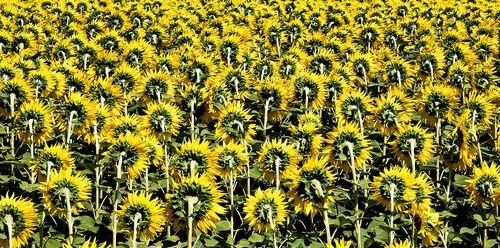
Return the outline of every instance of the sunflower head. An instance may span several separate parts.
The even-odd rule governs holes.
[[[344,170],[349,171],[353,165],[355,169],[361,169],[366,162],[371,158],[370,152],[371,148],[367,139],[362,135],[358,125],[354,123],[339,123],[337,129],[327,134],[330,137],[326,140],[327,146],[325,152],[329,157],[331,161],[334,165],[342,167]],[[351,164],[351,155],[354,159],[354,165]]]
[[[109,139],[115,139],[119,137],[120,136],[128,134],[132,134],[136,135],[140,133],[140,131],[141,119],[136,115],[118,115],[111,119],[111,120],[108,127],[109,129]]]
[[[144,81],[141,91],[143,96],[147,102],[158,101],[165,99],[169,100],[173,99],[175,92],[175,88],[177,84],[177,79],[173,76],[170,75],[163,72],[157,72],[151,71],[153,72],[148,72]]]
[[[12,225],[12,243],[15,248],[21,247],[27,245],[29,240],[34,234],[37,225],[38,225],[36,208],[34,203],[29,200],[15,197],[13,193],[11,196],[8,195],[0,197],[0,218],[4,221],[5,225]],[[8,247],[8,242],[7,238],[0,238],[0,244],[4,247]],[[6,227],[3,232],[7,235]]]
[[[411,241],[407,240],[403,240],[405,241],[395,242],[393,244],[387,245],[386,244],[385,248],[414,248],[411,243]]]
[[[177,230],[186,226],[187,225],[188,211],[188,199],[194,199],[193,210],[192,214],[193,218],[193,225],[205,234],[215,227],[215,223],[220,221],[222,215],[226,212],[225,208],[220,205],[224,202],[222,191],[218,189],[218,185],[208,178],[204,176],[199,177],[195,176],[189,177],[182,177],[179,182],[174,182],[173,186],[172,193],[166,195],[166,213],[168,221],[173,221],[174,226]]]
[[[344,91],[340,96],[338,100],[335,104],[336,115],[338,116],[340,122],[345,122],[360,123],[360,117],[363,118],[367,116],[371,107],[371,98],[363,92],[359,90],[353,90],[351,91]]]
[[[319,209],[328,205],[329,203],[334,201],[333,196],[333,192],[335,177],[331,167],[328,164],[328,157],[311,157],[305,162],[299,170],[287,170],[285,186],[289,188],[287,195],[291,196],[297,213],[301,212],[307,215],[316,215]]]
[[[212,178],[219,173],[219,169],[218,165],[215,160],[211,146],[209,141],[196,138],[196,139],[183,142],[180,148],[176,148],[176,154],[172,162],[172,166],[173,172],[177,177],[187,176],[191,174],[191,172],[197,174],[204,175],[207,177]]]
[[[373,105],[370,110],[372,114],[370,118],[375,128],[381,131],[384,135],[388,136],[396,130],[398,125],[403,124],[410,122],[411,118],[410,114],[411,112],[410,104],[403,102],[399,100],[397,95],[392,92],[388,92],[387,94],[380,97],[376,99]]]
[[[233,172],[233,176],[236,176],[240,174],[245,170],[245,166],[249,163],[249,155],[246,150],[244,145],[239,143],[229,142],[229,143],[217,146],[214,151],[213,157],[216,159],[220,169],[219,172],[221,177],[226,179],[229,178],[231,170]]]
[[[299,153],[304,156],[315,156],[319,154],[319,151],[323,142],[323,138],[319,132],[318,127],[315,123],[311,122],[307,122],[304,124],[300,124],[297,126],[291,126],[290,130],[293,138],[296,142],[296,148]]]
[[[440,84],[432,84],[425,87],[422,91],[420,99],[420,113],[423,118],[429,123],[434,124],[437,122],[437,119],[441,119],[450,120],[452,117],[452,113],[458,102],[457,91],[454,87],[449,86]]]
[[[433,135],[427,132],[419,126],[407,125],[400,125],[396,134],[396,140],[391,143],[394,151],[399,159],[404,161],[408,164],[411,164],[411,155],[413,149],[414,158],[422,163],[427,163],[431,159],[434,152]]]
[[[325,85],[324,86],[325,78],[323,77],[308,73],[302,73],[291,79],[294,83],[294,93],[295,99],[305,106],[307,105],[307,108],[316,109],[321,108],[324,104],[326,96]]]
[[[480,167],[474,167],[474,173],[471,178],[467,180],[468,184],[469,185],[465,187],[470,194],[470,199],[475,205],[480,204],[484,202],[489,202],[493,201],[493,196],[495,191],[500,185],[500,172],[498,168],[495,163],[491,163],[491,165],[484,164]]]
[[[181,122],[181,116],[179,108],[169,103],[150,103],[146,111],[146,115],[142,117],[140,128],[150,135],[152,135],[161,140],[168,140],[174,137],[178,134]]]
[[[244,140],[248,141],[252,140],[252,136],[255,135],[255,124],[251,123],[251,116],[248,110],[243,109],[243,105],[238,102],[233,102],[228,105],[225,109],[223,109],[219,116],[219,120],[216,126],[215,136],[220,140],[236,142],[240,140]]]
[[[393,200],[393,207],[395,211],[401,211],[406,209],[409,203],[415,199],[415,193],[413,189],[414,181],[414,177],[406,167],[393,167],[389,169],[386,169],[377,176],[372,183],[372,187],[374,191],[373,198],[380,204],[384,206],[387,210],[391,210],[391,197]]]
[[[262,168],[265,176],[269,181],[274,182],[276,173],[276,169],[278,169],[279,177],[282,178],[284,177],[284,172],[290,170],[295,170],[300,159],[298,152],[295,149],[294,145],[280,139],[273,139],[273,140],[265,142],[260,151],[257,160],[258,165]]]
[[[286,111],[288,108],[288,102],[292,96],[283,81],[275,77],[264,82],[260,82],[256,87],[257,94],[261,100],[260,105],[261,109],[263,110],[267,107],[269,111],[269,116],[270,120],[277,121],[282,119],[286,115]]]
[[[20,106],[27,102],[34,97],[33,96],[32,90],[28,82],[18,79],[11,79],[3,82],[0,86],[0,95],[4,96],[0,99],[0,115],[7,116],[12,116],[20,107]]]
[[[67,202],[69,197],[72,213],[77,214],[79,209],[84,207],[83,203],[89,199],[90,199],[91,181],[88,179],[79,172],[73,174],[72,168],[63,168],[52,173],[49,181],[43,183],[39,189],[42,194],[42,198],[44,203],[52,214],[61,218],[65,218],[67,213]]]
[[[35,160],[33,160],[33,165],[29,168],[33,171],[38,172],[42,172],[46,175],[49,173],[48,168],[58,170],[66,169],[74,167],[75,162],[71,152],[62,145],[58,144],[60,145],[45,146],[37,155]],[[42,181],[46,181],[44,180],[40,179]]]
[[[150,240],[158,236],[161,232],[165,223],[166,219],[164,215],[162,203],[157,198],[153,198],[152,194],[150,194],[143,192],[136,192],[132,193],[128,193],[117,213],[122,228],[128,231],[129,238],[132,238],[135,224],[137,227],[137,236],[141,239],[146,240]]]
[[[128,134],[118,136],[116,139],[114,139],[109,149],[105,154],[110,157],[112,162],[117,164],[117,166],[121,166],[120,170],[128,174],[128,178],[133,179],[137,178],[145,171],[148,166],[147,152],[145,144],[141,138],[137,135],[132,134],[128,133]]]
[[[47,139],[51,137],[53,129],[52,126],[53,119],[52,118],[50,109],[39,101],[35,100],[26,103],[22,105],[19,112],[16,117],[16,122],[19,127],[18,134],[23,141],[27,142],[42,143],[46,142]]]
[[[65,100],[60,106],[59,113],[59,126],[62,130],[66,130],[69,123],[71,122],[72,128],[76,134],[80,136],[85,134],[92,123],[95,119],[95,107],[94,102],[90,101],[86,96],[79,93],[70,93],[68,97]]]
[[[246,201],[244,207],[245,216],[244,218],[251,228],[258,232],[264,232],[270,230],[277,230],[279,226],[284,225],[287,215],[287,202],[285,196],[280,190],[272,189],[267,189],[263,192],[260,188],[255,191],[254,196],[249,196]]]

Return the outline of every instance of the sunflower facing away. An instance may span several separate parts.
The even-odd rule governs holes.
[[[250,115],[248,110],[245,110],[241,104],[237,102],[233,102],[226,107],[221,112],[219,116],[219,120],[216,126],[215,135],[218,139],[225,141],[230,141],[237,142],[243,140],[250,141],[255,134],[255,124],[251,123],[252,116]]]
[[[402,125],[398,127],[398,131],[396,134],[396,140],[391,143],[394,151],[398,159],[407,163],[409,166],[411,163],[412,147],[413,151],[414,158],[424,164],[428,162],[432,157],[434,153],[433,135],[429,133],[424,129],[419,126],[407,125]]]
[[[67,149],[61,144],[56,144],[58,145],[46,146],[36,155],[36,158],[30,168],[32,171],[41,172],[47,176],[52,170],[56,170],[67,169],[74,167],[75,161],[72,156],[72,152]],[[41,178],[40,181],[44,181],[46,180]]]
[[[193,225],[198,228],[204,233],[207,233],[215,227],[215,223],[221,220],[221,216],[226,213],[226,209],[220,205],[226,201],[223,198],[223,191],[219,190],[218,185],[208,178],[204,176],[199,177],[195,176],[191,176],[189,177],[182,177],[178,183],[174,181],[172,191],[172,193],[166,195],[166,212],[167,220],[174,223],[174,227],[178,230],[187,226],[187,219],[188,215],[187,202],[187,197],[195,197],[198,201],[194,204],[193,211]]]
[[[213,155],[214,159],[216,159],[219,167],[219,173],[220,177],[227,179],[230,175],[230,171],[232,171],[234,176],[241,174],[245,170],[245,166],[249,163],[249,155],[246,150],[244,145],[239,143],[229,142],[230,143],[220,145],[215,147]]]
[[[11,222],[12,232],[12,243],[14,248],[21,247],[28,244],[28,240],[34,235],[36,227],[38,224],[36,207],[34,203],[28,200],[17,198],[12,194],[11,196],[7,195],[0,198],[0,217],[4,223],[4,228],[1,233],[6,236],[0,239],[0,243],[2,247],[8,247],[8,230],[6,227],[7,223]]]
[[[179,176],[186,176],[191,175],[191,171],[195,174],[205,175],[208,177],[212,177],[218,174],[218,165],[215,160],[213,156],[213,152],[209,141],[196,138],[197,139],[185,141],[180,147],[181,148],[176,148],[176,153],[175,157],[172,162],[172,167],[173,173]]]
[[[167,103],[149,103],[146,113],[142,118],[140,128],[150,135],[154,136],[160,140],[168,140],[174,137],[178,134],[181,122],[181,116],[179,108],[174,105]]]
[[[128,173],[128,178],[133,179],[137,178],[145,171],[148,166],[147,151],[144,143],[142,139],[137,135],[130,134],[126,134],[118,137],[118,139],[114,140],[109,149],[105,154],[111,157],[111,161],[114,163],[121,163],[121,171]]]
[[[349,171],[351,167],[351,154],[354,158],[354,167],[357,169],[361,169],[368,160],[371,159],[369,141],[362,135],[358,126],[356,123],[339,123],[337,129],[328,133],[329,138],[326,140],[327,146],[325,152],[330,158],[333,164],[342,168],[347,171]],[[352,155],[351,152],[351,146],[352,148]]]
[[[294,145],[280,139],[273,139],[273,140],[265,142],[260,151],[257,160],[258,165],[261,167],[267,180],[274,182],[276,174],[276,168],[278,168],[279,177],[280,179],[284,177],[284,171],[291,170],[295,170],[299,161],[299,155],[295,149]]]
[[[480,167],[474,167],[474,173],[471,178],[467,180],[468,186],[467,184],[466,189],[470,195],[470,199],[475,205],[480,204],[484,202],[492,202],[493,198],[494,191],[500,187],[500,173],[499,169],[493,161],[490,166],[484,164]]]
[[[258,232],[264,232],[270,230],[277,230],[278,226],[284,225],[287,215],[287,201],[284,195],[280,190],[272,189],[267,189],[263,192],[260,188],[255,191],[254,196],[249,196],[246,201],[244,206],[245,220],[251,228]]]
[[[42,143],[52,136],[53,128],[53,121],[50,109],[40,102],[35,100],[36,101],[31,101],[24,104],[20,107],[20,111],[16,117],[16,121],[20,127],[18,130],[18,134],[23,141],[27,142]]]
[[[132,237],[134,229],[134,220],[137,224],[137,236],[143,240],[151,240],[160,234],[163,229],[166,219],[164,215],[164,210],[161,202],[157,198],[153,198],[152,194],[143,192],[135,192],[133,193],[128,193],[117,213],[122,228],[127,230],[129,238]]]
[[[414,179],[407,167],[392,167],[389,169],[385,169],[373,180],[372,186],[374,193],[372,197],[380,204],[384,206],[387,210],[391,210],[391,190],[392,192],[394,210],[399,211],[405,210],[410,202],[415,199],[415,193],[413,189]]]

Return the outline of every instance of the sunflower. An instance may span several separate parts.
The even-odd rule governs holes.
[[[51,167],[50,171],[53,169],[58,170],[64,170],[75,167],[75,161],[72,157],[72,152],[65,148],[63,145],[59,144],[59,145],[46,146],[37,154],[36,159],[33,160],[33,164],[30,168],[32,171],[39,172],[43,170],[46,176],[49,172],[47,168]],[[45,181],[44,179],[39,181]]]
[[[260,166],[263,171],[265,176],[270,182],[274,182],[277,172],[279,175],[279,179],[283,178],[285,174],[284,172],[291,170],[296,170],[298,163],[300,159],[300,156],[292,144],[290,144],[286,141],[279,139],[273,139],[270,141],[266,141],[259,152],[257,160],[257,164]]]
[[[320,49],[317,53],[311,56],[310,57],[306,63],[309,70],[313,73],[317,75],[324,75],[324,76],[328,75],[333,71],[335,64],[335,56],[330,50],[326,49]]]
[[[237,142],[241,140],[250,141],[255,134],[255,124],[251,123],[251,116],[248,110],[243,109],[243,105],[238,102],[232,102],[234,103],[229,103],[227,107],[220,112],[219,116],[219,120],[217,123],[215,133],[215,137],[220,140]]]
[[[209,76],[215,72],[215,67],[212,62],[211,59],[203,57],[198,54],[197,54],[195,59],[192,60],[186,71],[188,80],[193,84],[198,85],[204,85]]]
[[[238,63],[240,56],[240,51],[245,50],[245,43],[241,41],[241,37],[239,37],[235,35],[228,35],[221,39],[218,45],[219,49],[219,53],[221,61],[224,61],[228,66],[232,63]]]
[[[123,108],[122,96],[120,92],[120,88],[111,83],[112,82],[108,80],[99,79],[91,83],[87,87],[87,91],[88,89],[87,95],[89,99],[98,103],[102,106],[108,107],[113,113],[118,114],[122,112]]]
[[[340,239],[335,239],[334,241],[334,245],[328,244],[326,244],[326,247],[329,248],[350,248],[352,244],[352,241],[348,240],[347,241],[342,238]]]
[[[431,124],[436,124],[438,119],[444,119],[450,121],[453,116],[454,109],[457,105],[458,101],[457,90],[453,87],[441,84],[431,84],[422,89],[419,104],[419,110],[421,115],[425,120]]]
[[[135,99],[136,95],[138,95],[138,92],[141,87],[142,83],[139,69],[130,66],[126,63],[123,63],[116,69],[111,80],[112,84],[120,88],[124,99],[126,100]]]
[[[163,164],[164,154],[164,148],[163,148],[161,143],[153,136],[151,136],[143,135],[143,138],[147,155],[148,159],[149,165],[152,165],[158,167]]]
[[[383,62],[381,67],[383,70],[383,79],[388,86],[391,87],[408,88],[413,86],[414,82],[414,78],[416,73],[411,64],[403,58],[396,56],[397,57],[392,57],[388,60]]]
[[[430,77],[429,78],[431,82],[441,77],[444,72],[445,66],[445,53],[442,48],[438,47],[430,47],[422,51],[416,61],[419,68],[419,72],[422,78]]]
[[[110,140],[118,138],[120,136],[128,134],[132,134],[136,135],[140,133],[141,120],[138,115],[119,115],[112,118],[109,123],[109,126],[107,126],[108,131],[108,135]]]
[[[232,171],[235,176],[242,173],[245,169],[245,167],[249,161],[249,155],[245,148],[243,144],[232,142],[228,142],[230,143],[220,145],[214,148],[213,158],[217,160],[218,167],[220,167],[219,172],[220,177],[226,179],[230,177],[230,171]]]
[[[368,115],[371,107],[371,98],[361,91],[357,89],[355,90],[345,91],[340,95],[339,99],[335,103],[335,111],[339,122],[343,122],[362,123],[364,118]]]
[[[349,67],[350,65],[350,75],[357,80],[361,80],[362,84],[368,84],[371,77],[378,69],[377,63],[371,54],[365,54],[355,53],[350,59]]]
[[[499,79],[498,78],[495,74],[496,70],[494,64],[490,58],[488,61],[475,65],[472,73],[473,77],[472,84],[473,84],[473,88],[481,92],[486,92],[492,89],[495,85],[494,82]]]
[[[484,202],[489,202],[493,201],[493,197],[494,191],[500,187],[500,172],[498,168],[493,161],[490,166],[484,164],[480,167],[474,167],[474,173],[470,179],[466,180],[467,184],[466,189],[470,195],[470,199],[475,205],[480,204]]]
[[[412,209],[421,210],[425,210],[429,209],[432,205],[432,201],[431,201],[434,190],[432,186],[432,181],[430,177],[426,174],[422,172],[416,175],[412,175],[413,182],[413,186],[412,188],[415,194],[415,199],[411,203]]]
[[[16,198],[13,193],[10,197],[8,194],[0,198],[0,220],[1,218],[6,226],[10,225],[12,229],[12,247],[16,248],[28,245],[28,241],[34,234],[38,224],[36,207],[34,203],[29,200],[18,198]],[[3,233],[4,237],[0,239],[0,243],[2,247],[8,247],[8,232],[4,225]]]
[[[96,239],[91,240],[89,239],[82,244],[77,247],[82,248],[110,248],[111,246],[106,244],[106,242],[102,243],[100,243],[96,242]],[[65,248],[76,248],[76,246],[72,246],[68,239],[68,241],[67,243],[63,243],[62,247]]]
[[[296,141],[296,149],[301,155],[305,157],[310,156],[314,156],[318,155],[323,142],[323,138],[318,129],[318,125],[313,122],[306,122],[305,124],[301,124],[299,119],[299,126],[291,126],[290,129],[292,136],[293,140]]]
[[[332,169],[328,164],[328,157],[309,157],[299,170],[287,170],[285,184],[289,189],[288,195],[293,199],[293,204],[296,212],[299,213],[301,212],[307,215],[315,216],[320,208],[327,206],[334,201],[334,190],[335,175],[332,171]]]
[[[123,55],[125,61],[129,64],[134,67],[147,68],[151,63],[151,65],[155,64],[155,59],[157,58],[154,54],[154,47],[149,44],[143,40],[133,41],[125,44]]]
[[[46,205],[51,214],[55,215],[61,218],[65,218],[67,213],[67,204],[66,197],[69,197],[71,207],[71,211],[73,214],[77,214],[78,210],[84,208],[84,202],[90,199],[91,181],[88,179],[79,172],[73,175],[72,168],[62,168],[58,171],[54,171],[48,182],[43,182],[39,189],[42,196],[43,203]],[[66,195],[65,191],[69,192],[69,196]]]
[[[180,148],[176,148],[176,154],[172,162],[172,167],[173,171],[178,177],[187,176],[192,172],[196,174],[204,175],[209,178],[213,178],[214,176],[219,174],[219,169],[218,165],[215,160],[211,146],[209,141],[196,138],[196,139],[183,142]],[[191,176],[195,176],[192,173]]]
[[[448,74],[446,80],[451,86],[456,87],[461,90],[465,90],[465,86],[471,83],[471,79],[470,70],[469,66],[460,61],[458,61],[450,66],[448,70]]]
[[[173,104],[167,103],[161,103],[149,103],[145,115],[141,117],[141,122],[140,129],[146,132],[147,134],[152,135],[161,140],[169,140],[173,137],[178,135],[181,122],[181,116],[179,108]]]
[[[312,112],[309,111],[305,113],[298,116],[298,126],[313,125],[315,128],[320,129],[322,126],[321,117],[316,114]]]
[[[276,77],[272,77],[271,79],[261,82],[256,85],[255,89],[260,100],[259,108],[265,111],[266,105],[269,112],[269,119],[273,121],[278,121],[282,119],[287,113],[285,112],[288,108],[288,102],[293,95],[290,92],[284,82]]]
[[[69,124],[71,126],[71,130],[79,136],[85,135],[88,129],[92,124],[95,119],[95,106],[93,102],[89,100],[86,96],[79,93],[70,93],[66,98],[64,102],[60,105],[59,116],[58,121],[60,129],[65,130],[67,129]]]
[[[21,140],[25,142],[45,143],[47,139],[51,137],[53,133],[53,119],[49,108],[39,101],[35,100],[26,103],[21,106],[18,115],[16,115],[16,124],[20,127],[17,132]]]
[[[419,126],[409,125],[402,125],[398,126],[398,130],[395,135],[396,135],[396,139],[391,144],[396,155],[398,159],[402,160],[409,164],[411,163],[412,149],[413,146],[413,153],[415,161],[419,161],[424,164],[428,162],[432,157],[434,153],[435,147],[433,140],[433,135],[429,133],[424,129]]]
[[[171,75],[161,72],[156,72],[152,71],[147,73],[144,79],[144,83],[142,85],[141,91],[143,96],[147,102],[160,101],[164,99],[169,100],[174,99],[175,89],[177,85],[177,79],[173,76],[169,76]]]
[[[414,248],[409,240],[403,240],[405,241],[395,242],[393,244],[387,245],[386,244],[385,248]]]
[[[376,129],[380,130],[380,132],[386,136],[390,136],[396,130],[398,125],[403,124],[409,123],[411,120],[410,112],[411,114],[411,103],[399,101],[398,96],[391,91],[390,91],[385,95],[384,95],[379,98],[375,99],[375,102],[369,111],[372,113],[371,117],[369,122],[373,124]]]
[[[394,210],[399,212],[405,210],[408,206],[415,198],[415,192],[413,188],[414,184],[414,177],[406,167],[392,167],[389,169],[384,169],[379,176],[375,177],[372,186],[374,192],[372,198],[378,203],[384,206],[387,210],[391,210],[391,191],[392,193]]]
[[[333,164],[334,165],[342,167],[344,170],[349,171],[351,167],[351,162],[350,157],[353,156],[354,160],[354,165],[356,169],[361,169],[371,158],[370,150],[371,152],[370,142],[360,132],[359,126],[354,123],[339,123],[337,129],[328,133],[328,138],[326,141],[327,145],[325,153],[330,159]],[[352,155],[350,150],[352,147]]]
[[[161,201],[149,194],[144,192],[135,192],[133,193],[128,193],[117,213],[122,228],[128,231],[129,240],[131,239],[134,231],[134,225],[137,225],[137,236],[143,240],[151,240],[160,234],[166,221],[166,217],[164,215],[164,210]]]
[[[324,104],[326,96],[326,92],[324,84],[325,80],[324,77],[308,73],[301,73],[292,79],[294,86],[294,99],[303,104],[306,108],[317,109],[321,108]]]
[[[287,215],[287,201],[284,194],[280,190],[272,189],[267,189],[263,192],[260,188],[255,191],[254,195],[247,198],[243,208],[245,215],[244,220],[248,223],[251,228],[258,232],[264,232],[269,230],[277,230],[278,226],[284,225]]]
[[[128,179],[136,179],[145,171],[148,166],[147,151],[144,143],[141,138],[137,135],[132,134],[128,133],[128,134],[118,136],[116,139],[112,139],[112,143],[105,155],[110,156],[112,163],[119,163],[120,160],[122,162],[120,170],[128,173]]]
[[[413,214],[413,218],[415,219],[416,227],[418,233],[423,239],[423,245],[426,247],[434,245],[439,239],[439,234],[442,222],[439,219],[439,213],[438,213],[431,209],[427,209],[421,210]]]
[[[47,97],[56,87],[56,83],[57,83],[55,79],[52,75],[51,68],[49,68],[44,66],[29,74],[28,82],[30,83],[32,89],[34,89],[35,95],[35,97]]]
[[[277,63],[278,63],[278,67],[277,69],[279,74],[282,78],[289,79],[303,70],[303,67],[301,63],[299,63],[301,57],[288,54],[282,57]],[[303,55],[301,51],[300,54],[305,57],[307,55]]]
[[[92,144],[98,142],[106,141],[110,136],[110,132],[109,134],[110,129],[113,125],[111,123],[111,113],[106,106],[102,106],[99,104],[95,106],[95,119],[92,123],[92,125],[88,127],[88,131],[84,135],[84,139],[86,143]]]
[[[199,177],[195,176],[181,178],[179,182],[173,182],[172,193],[166,195],[166,214],[167,220],[174,223],[174,228],[178,230],[182,227],[187,225],[186,220],[188,216],[187,202],[187,198],[192,197],[196,198],[198,201],[194,204],[193,211],[193,225],[198,228],[202,233],[207,233],[215,227],[215,223],[221,220],[220,214],[221,215],[225,214],[226,209],[220,205],[226,201],[223,198],[223,192],[218,188],[218,184],[213,182],[212,180],[204,176]]]
[[[217,74],[217,75],[214,79],[215,82],[221,82],[224,88],[228,90],[234,99],[239,99],[244,100],[250,96],[250,91],[251,82],[249,77],[248,72],[240,69],[231,69],[229,68],[225,70]]]
[[[465,112],[468,113],[467,118],[471,122],[470,126],[474,126],[477,128],[486,130],[492,124],[492,120],[494,116],[495,108],[497,107],[492,101],[491,97],[487,95],[476,92],[470,92],[464,100],[463,107],[469,111]]]
[[[0,115],[6,116],[10,116],[19,109],[22,104],[27,102],[34,97],[29,83],[24,80],[16,79],[12,79],[3,82],[0,86],[0,94],[4,97],[1,97],[0,102]]]

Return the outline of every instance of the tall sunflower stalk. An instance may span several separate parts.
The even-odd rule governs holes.
[[[4,216],[4,223],[7,227],[8,237],[8,247],[10,248],[14,248],[13,243],[13,228],[14,222],[13,217],[9,214],[8,214]]]
[[[10,93],[9,96],[10,115],[12,119],[13,120],[14,120],[15,112],[15,105],[14,107],[16,96],[14,93]],[[10,138],[11,154],[14,158],[15,156],[15,131],[13,127],[10,131]],[[14,173],[14,164],[12,164],[11,167],[11,175],[15,174]]]
[[[118,204],[119,194],[120,184],[120,180],[122,176],[122,170],[123,156],[126,154],[123,152],[121,153],[120,153],[118,162],[116,166],[117,176],[115,191],[115,194],[113,206],[112,229],[113,234],[112,241],[113,248],[116,248],[117,242],[118,220],[117,212],[118,210]]]
[[[357,193],[358,189],[358,180],[356,171],[353,147],[353,143],[349,142],[346,143],[346,144],[349,150],[350,160],[350,164],[353,180],[354,193],[355,207],[355,226],[357,242],[358,247],[362,248],[363,247],[363,243],[361,233],[361,220],[359,214],[358,215],[359,209],[359,198]]]
[[[63,189],[65,197],[66,205],[67,210],[66,219],[68,226],[69,238],[69,242],[72,243],[73,241],[73,226],[74,224],[72,214],[72,210],[70,198],[71,198],[71,194],[69,189],[67,188],[65,188]]]
[[[132,244],[132,248],[137,248],[137,239],[138,227],[138,223],[142,218],[141,212],[140,214],[139,212],[134,215],[133,224],[133,231]]]
[[[67,131],[66,144],[66,148],[69,148],[69,145],[71,141],[71,137],[74,125],[74,118],[76,114],[77,116],[77,112],[73,110],[73,111],[70,112],[70,115],[68,120]]]
[[[193,220],[194,204],[195,204],[200,200],[195,196],[189,196],[188,198],[187,196],[188,214],[188,220],[187,218],[188,223],[187,246],[188,248],[192,248],[193,246],[192,242],[193,234]]]
[[[313,186],[319,193],[319,194],[323,199],[323,207],[322,205],[323,211],[323,219],[325,226],[326,237],[327,239],[327,244],[331,244],[332,242],[332,238],[330,230],[330,225],[328,213],[329,207],[327,201],[327,200],[320,182],[316,179],[315,179],[311,181]]]
[[[99,214],[101,193],[99,187],[100,187],[101,169],[102,169],[100,164],[99,161],[100,147],[98,131],[98,124],[96,120],[93,124],[93,132],[95,143],[95,157],[96,165],[97,165],[95,169],[95,195],[96,193],[95,200],[95,217],[98,218]]]

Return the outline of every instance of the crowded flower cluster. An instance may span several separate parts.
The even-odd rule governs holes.
[[[0,0],[0,222],[0,246],[9,248],[26,247],[317,247],[341,248],[358,247],[496,247],[500,242],[500,137],[499,31],[500,5],[495,0],[443,1],[439,0],[307,1],[194,0],[190,1],[59,0]]]

